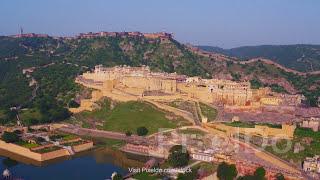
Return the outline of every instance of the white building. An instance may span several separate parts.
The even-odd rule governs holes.
[[[207,162],[211,162],[215,159],[214,158],[213,154],[209,153],[202,153],[198,152],[196,153],[192,153],[192,158],[195,160],[203,161]]]
[[[303,165],[303,170],[307,172],[313,172],[320,173],[320,156],[317,155],[317,156],[310,158],[312,157],[308,157],[304,160]]]

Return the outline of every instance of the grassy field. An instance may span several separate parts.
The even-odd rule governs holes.
[[[168,105],[175,108],[183,110],[189,112],[193,115],[193,118],[199,117],[199,115],[196,109],[195,104],[194,102],[190,101],[178,100],[174,100],[176,101],[173,101],[169,103],[166,104]]]
[[[64,141],[71,140],[77,138],[77,136],[72,134],[66,134],[58,133],[60,134],[55,134],[50,136],[50,139],[56,141],[54,140],[58,140],[60,139]]]
[[[125,146],[125,142],[120,140],[109,139],[103,138],[94,138],[96,139],[92,139],[95,143],[96,145],[104,147],[109,147],[113,149],[117,149],[123,146],[124,144]]]
[[[157,110],[151,105],[145,103],[139,102],[129,102],[127,103],[122,103],[118,105],[114,108],[105,122],[104,127],[105,130],[124,132],[129,131],[135,133],[137,128],[143,126],[148,128],[150,134],[157,132],[159,128],[176,128],[176,122],[168,120],[165,116],[165,113]]]
[[[217,110],[205,104],[200,102],[201,103],[199,103],[202,114],[208,118],[208,122],[213,121],[216,119],[218,112]]]
[[[34,151],[35,152],[43,154],[46,153],[54,151],[61,149],[63,148],[56,146],[51,146],[53,147],[49,147],[41,149]]]
[[[236,122],[231,122],[225,123],[226,125],[234,127],[249,128],[254,128],[254,123],[251,123],[238,121]]]
[[[190,101],[176,100],[177,101],[173,101],[168,104],[170,106],[183,110],[193,113],[195,113],[194,110],[194,103]]]
[[[20,141],[15,144],[22,146],[26,148],[32,148],[40,146],[39,144],[24,142],[26,141]]]
[[[111,131],[122,132],[130,131],[135,134],[137,128],[143,126],[148,129],[150,134],[157,132],[159,128],[175,128],[181,124],[184,120],[180,118],[171,120],[166,117],[166,112],[157,109],[152,105],[148,103],[133,101],[122,103],[115,104],[112,110],[110,104],[111,104],[110,100],[106,100],[100,105],[101,109],[91,112],[85,112],[75,115],[75,120],[72,119],[73,123],[78,122],[82,122],[82,126],[87,128],[92,126],[91,124],[95,122],[102,124],[102,125],[95,128]]]
[[[31,124],[31,121],[34,120],[38,120],[42,118],[42,116],[39,110],[35,109],[23,109],[19,115],[21,120],[27,125]]]
[[[290,147],[288,152],[278,152],[273,148],[270,146],[267,147],[266,150],[286,160],[295,162],[296,163],[300,163],[307,157],[312,157],[315,155],[319,155],[320,149],[320,132],[314,132],[310,129],[301,128],[297,128],[295,131],[294,138],[291,143],[292,143]],[[277,148],[281,150],[285,149],[287,145],[287,141],[285,140],[281,140],[277,142]],[[306,149],[302,151],[298,153],[294,153],[294,144],[297,144],[295,143],[299,143]],[[311,142],[306,142],[309,141]]]
[[[193,167],[193,168],[200,169],[207,173],[207,174],[211,174],[217,171],[217,169],[218,165],[213,163],[206,162],[202,162],[200,163]]]
[[[140,172],[142,173],[138,173],[133,176],[133,178],[137,179],[138,180],[156,180],[160,178],[152,175],[152,174],[145,172]]]

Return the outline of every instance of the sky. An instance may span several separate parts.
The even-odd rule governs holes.
[[[23,27],[25,33],[29,32],[42,33],[58,36],[68,36],[75,35],[81,32],[114,31],[127,31],[158,32],[163,31],[172,32],[175,38],[183,43],[190,43],[196,45],[206,45],[217,46],[225,48],[231,48],[240,46],[270,44],[320,44],[320,0],[0,0],[0,35],[10,35],[19,33],[20,26]]]

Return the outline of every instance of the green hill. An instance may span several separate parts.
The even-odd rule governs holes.
[[[245,46],[236,48],[228,49],[224,49],[216,47],[206,46],[198,46],[202,49],[211,52],[215,52],[225,54],[225,55],[237,57],[241,59],[249,59],[258,57],[262,57],[273,60],[278,63],[286,67],[294,69],[303,72],[316,71],[320,70],[320,45],[309,45],[299,44],[297,45],[273,45],[251,46]]]
[[[305,77],[292,74],[279,69],[272,65],[263,64],[262,62],[258,62],[245,65],[203,56],[195,54],[186,47],[173,39],[168,41],[154,40],[150,40],[143,37],[101,37],[88,39],[44,38],[22,38],[0,37],[0,122],[3,124],[10,123],[15,117],[14,111],[10,111],[9,108],[15,106],[25,108],[24,113],[28,114],[27,118],[22,120],[27,124],[31,124],[58,121],[65,119],[70,115],[66,108],[79,92],[81,92],[82,87],[74,83],[74,78],[78,75],[93,68],[97,63],[106,66],[124,65],[137,66],[146,65],[150,66],[153,71],[175,72],[192,76],[227,78],[236,81],[250,80],[255,87],[266,86],[276,87],[275,90],[292,93],[301,93],[305,94],[310,105],[316,105],[316,101],[320,94],[320,76],[309,76]],[[35,68],[30,77],[22,72],[25,68]],[[28,86],[33,77],[36,80],[38,85]],[[270,78],[277,81],[271,83]],[[34,118],[30,114],[38,114]]]

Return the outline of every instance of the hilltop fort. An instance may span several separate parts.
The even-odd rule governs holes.
[[[294,106],[298,106],[301,102],[304,96],[300,95],[279,94],[271,92],[270,88],[266,88],[252,89],[249,82],[237,82],[221,79],[203,79],[199,77],[189,77],[173,73],[152,72],[148,66],[136,67],[122,66],[118,66],[110,68],[106,68],[99,65],[91,72],[87,72],[77,77],[76,82],[77,82],[85,86],[101,90],[104,95],[115,90],[120,90],[128,94],[139,97],[150,96],[169,96],[183,98],[194,98],[204,102],[216,104],[222,104],[226,106],[251,107],[256,107],[266,105],[270,105],[277,106],[281,105]]]
[[[63,37],[69,39],[77,38],[81,39],[85,38],[85,39],[101,37],[144,37],[148,39],[153,39],[168,40],[173,38],[173,34],[165,32],[150,33],[134,32],[110,32],[103,31],[99,32],[95,32],[81,33],[79,35],[72,37]],[[24,33],[22,32],[19,34],[13,35],[10,37],[19,38],[24,38],[29,37],[27,38],[34,37],[41,37],[39,38],[49,37],[49,35],[47,34],[27,33]],[[61,37],[56,37],[59,38],[63,38]]]

